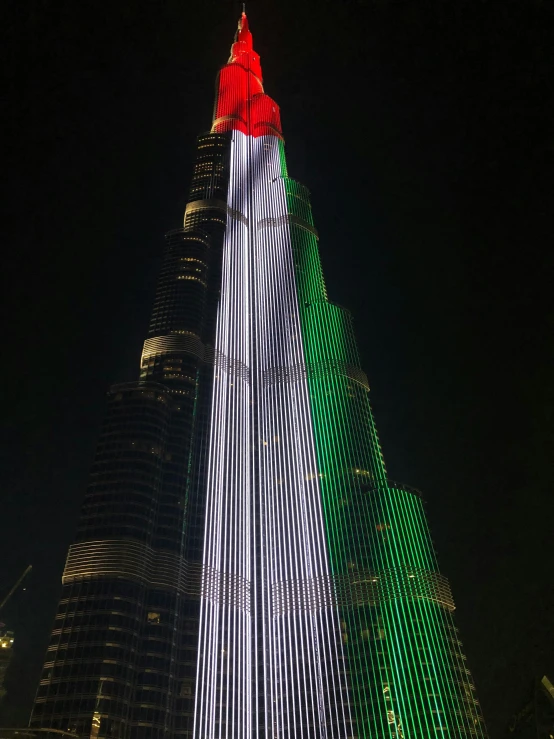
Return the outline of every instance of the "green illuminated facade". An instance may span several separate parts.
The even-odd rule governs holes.
[[[354,736],[367,738],[380,737],[486,737],[486,731],[472,679],[453,618],[454,605],[447,579],[440,575],[421,496],[417,490],[389,481],[369,400],[368,383],[360,364],[350,313],[343,308],[328,301],[318,251],[316,232],[305,227],[313,224],[307,190],[293,180],[286,179],[288,213],[298,216],[298,225],[289,219],[304,348],[331,569],[345,650]],[[287,177],[282,153],[283,175]]]

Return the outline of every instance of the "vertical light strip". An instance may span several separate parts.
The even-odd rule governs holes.
[[[275,136],[249,137],[235,130],[232,135],[228,207],[243,214],[247,219],[228,218],[223,251],[222,285],[217,327],[216,355],[240,362],[249,372],[249,382],[216,366],[214,385],[209,457],[209,472],[194,737],[250,739],[261,722],[276,737],[348,739],[351,724],[340,621],[330,595],[320,607],[277,610],[272,596],[280,586],[294,586],[301,592],[316,582],[329,583],[329,564],[307,381],[302,372],[289,384],[266,382],[268,372],[305,366],[285,189],[281,173],[280,141]],[[227,582],[250,591],[250,610],[241,607]],[[280,224],[277,228],[259,229],[260,221],[269,218]],[[263,696],[263,716],[257,715],[258,694]]]
[[[346,310],[327,302],[315,237],[306,229],[291,227],[304,350],[308,366],[324,368],[320,373],[308,373],[308,377],[331,568],[334,576],[388,583],[377,598],[342,606],[340,613],[344,626],[356,736],[365,739],[397,739],[485,737],[486,732],[470,675],[464,661],[450,611],[433,597],[422,595],[416,586],[419,580],[431,581],[438,569],[421,499],[416,493],[389,483],[366,389],[337,368],[360,367],[351,322]],[[297,182],[286,180],[289,212],[312,224],[307,193]]]
[[[276,612],[271,595],[281,586],[295,584],[302,590],[315,581],[328,582],[330,573],[308,389],[304,372],[296,373],[294,381],[271,383],[266,380],[271,371],[303,368],[305,364],[285,187],[282,175],[282,153],[279,138],[272,136],[250,138],[252,169],[252,227],[256,229],[251,258],[253,278],[253,332],[257,339],[254,393],[258,429],[257,450],[259,477],[257,492],[260,497],[263,543],[259,586],[264,605],[267,644],[259,645],[269,656],[269,675],[272,688],[272,702],[266,709],[266,732],[271,725],[276,736],[321,737],[348,737],[350,721],[339,619],[330,601],[324,607]],[[268,218],[274,226],[263,228]]]
[[[249,319],[251,298],[248,257],[248,237],[246,226],[240,220],[228,218],[223,250],[221,297],[217,316],[216,355],[208,465],[207,506],[204,541],[203,572],[194,729],[194,737],[250,739],[252,731],[252,642],[251,591],[252,569],[250,545],[251,475],[250,431],[251,393],[248,375],[250,368],[250,340]],[[245,150],[232,141],[228,205],[248,217],[247,200],[243,197],[247,175],[248,160]]]

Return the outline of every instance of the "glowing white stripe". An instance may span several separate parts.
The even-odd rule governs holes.
[[[284,182],[281,175],[278,141],[274,136],[250,137],[235,131],[232,135],[228,208],[244,215],[244,219],[228,218],[223,250],[222,286],[217,325],[216,351],[249,367],[249,380],[216,368],[212,409],[204,557],[204,569],[242,578],[251,586],[250,612],[240,607],[241,599],[219,602],[205,593],[202,597],[194,730],[195,739],[250,739],[263,724],[265,736],[344,739],[349,735],[350,715],[346,696],[340,623],[333,606],[311,611],[276,611],[270,599],[281,583],[329,576],[328,559],[307,383],[305,373],[286,383],[264,383],[264,377],[270,369],[303,366],[304,359]],[[261,219],[274,219],[272,228],[257,229]]]
[[[219,573],[249,584],[252,578],[249,534],[251,501],[250,446],[250,412],[251,392],[247,375],[227,372],[217,365],[215,369],[208,469],[207,504],[203,564]],[[244,599],[232,596],[225,601],[208,597],[204,587],[201,608],[194,733],[198,737],[251,737],[251,684],[252,620],[250,612],[243,607]],[[249,368],[250,339],[249,335],[250,283],[248,275],[248,236],[245,224],[239,220],[228,218],[223,254],[221,296],[217,320],[216,351]],[[247,202],[238,203],[247,168],[245,153],[233,145],[231,154],[230,191],[229,205],[247,216]]]

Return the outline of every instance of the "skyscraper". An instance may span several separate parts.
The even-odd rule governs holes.
[[[278,105],[263,91],[261,65],[243,12],[228,63],[220,70],[211,132],[198,137],[196,160],[183,228],[169,233],[138,381],[112,388],[76,538],[70,549],[63,577],[63,590],[30,726],[74,731],[81,736],[147,739],[170,736],[195,739],[305,737],[417,739],[485,737],[485,728],[453,619],[454,606],[448,582],[439,572],[419,492],[388,480],[368,397],[368,381],[360,365],[349,312],[327,300],[307,188],[288,177]]]

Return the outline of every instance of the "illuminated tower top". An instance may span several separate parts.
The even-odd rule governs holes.
[[[250,31],[247,17],[244,11],[239,20],[234,42],[231,48],[229,63],[236,63],[251,71],[258,79],[261,84],[262,81],[262,73],[259,55],[253,50],[253,39]]]
[[[256,137],[264,135],[271,135],[282,138],[282,134],[279,107],[275,101],[264,93],[260,57],[253,48],[253,41],[246,14],[242,12],[228,62],[219,72],[215,110],[211,133],[221,133],[234,130]]]

